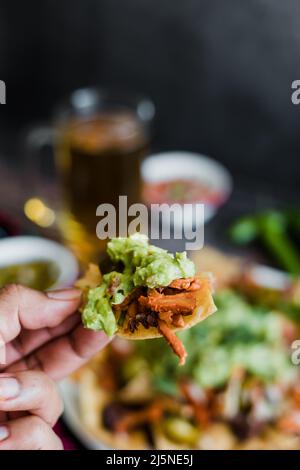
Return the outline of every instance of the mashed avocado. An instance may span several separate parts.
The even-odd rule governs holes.
[[[165,250],[153,245],[149,245],[147,237],[139,233],[127,238],[116,238],[111,240],[108,244],[107,252],[113,262],[122,262],[124,265],[124,275],[130,275],[132,279],[134,286],[147,286],[151,288],[168,285],[175,279],[180,278],[191,277],[195,275],[195,270],[194,263],[188,259],[185,252],[173,254],[169,253]]]
[[[89,290],[88,299],[82,315],[83,322],[86,327],[95,330],[104,330],[107,335],[111,336],[117,331],[117,324],[115,316],[112,309],[113,305],[120,304],[133,288],[139,286],[146,286],[152,288],[169,285],[175,279],[195,276],[195,270],[194,263],[188,259],[185,252],[181,253],[172,254],[156,246],[150,245],[146,236],[140,234],[136,234],[126,238],[114,238],[108,243],[107,252],[113,263],[122,263],[124,267],[122,272],[114,271],[103,276],[103,280],[100,286]]]
[[[249,305],[246,300],[230,290],[219,293],[216,297],[216,302],[218,309],[218,314],[210,317],[204,322],[190,329],[182,331],[178,335],[185,344],[188,354],[186,365],[179,369],[176,360],[165,342],[160,339],[156,339],[150,342],[141,342],[136,344],[137,352],[137,357],[145,360],[150,371],[154,387],[159,391],[176,395],[179,376],[191,377],[199,386],[206,388],[221,387],[227,383],[234,368],[241,365],[250,375],[266,382],[276,381],[278,379],[285,381],[294,378],[297,371],[290,361],[289,353],[282,338],[283,323],[281,316],[267,309]]]

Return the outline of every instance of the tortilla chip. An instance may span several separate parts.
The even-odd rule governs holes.
[[[75,286],[79,289],[84,290],[97,287],[101,282],[102,278],[102,275],[99,268],[96,264],[90,263],[88,266],[88,268],[82,277],[75,282]]]

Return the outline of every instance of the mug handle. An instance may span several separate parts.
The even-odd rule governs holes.
[[[27,218],[37,225],[44,228],[56,225],[57,212],[59,199],[55,168],[54,167],[53,147],[55,138],[55,131],[51,126],[43,125],[34,128],[28,132],[25,138],[25,147],[26,151],[25,170],[27,174],[31,187],[30,189],[31,193],[26,200],[24,208]]]

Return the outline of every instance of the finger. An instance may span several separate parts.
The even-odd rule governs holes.
[[[0,451],[3,450],[62,450],[63,448],[61,441],[51,428],[50,426],[45,423],[42,419],[36,416],[29,416],[10,421],[0,425]]]
[[[35,330],[47,327],[55,327],[60,324],[63,320],[75,312],[80,303],[81,293],[78,289],[71,289],[60,291],[53,291],[46,294],[39,292],[17,285],[12,284],[0,289],[0,341],[7,343],[15,338],[19,334],[22,327],[31,330]]]
[[[39,417],[53,427],[63,410],[63,405],[55,385],[53,381],[44,373],[37,371],[27,371],[13,374],[4,373],[0,375],[0,410],[5,412],[26,411]]]
[[[54,380],[60,380],[68,375],[83,365],[90,358],[105,347],[109,343],[111,339],[105,335],[104,331],[98,332],[86,329],[81,324],[68,336],[61,337],[38,351],[37,355],[38,359],[38,363],[43,365],[43,370]],[[61,359],[63,356],[63,362]]]
[[[68,335],[63,336],[50,342],[34,352],[24,359],[13,364],[6,370],[9,372],[18,371],[27,369],[32,370],[42,370],[54,380],[60,380],[67,376],[81,366],[91,357],[106,346],[112,339],[107,337],[103,331],[97,332],[86,329],[80,324]]]
[[[63,335],[71,331],[76,325],[80,324],[80,314],[76,313],[65,319],[60,325],[53,328],[44,328],[36,331],[26,330],[21,331],[20,335],[18,336],[6,346],[6,361],[5,365],[0,366],[0,371],[7,368],[7,366],[17,361],[39,347],[55,338]]]

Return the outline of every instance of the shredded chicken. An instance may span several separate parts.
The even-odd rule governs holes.
[[[185,325],[185,323],[182,315],[178,314],[174,314],[176,315],[173,315],[173,325],[178,328],[183,328]]]
[[[165,338],[168,343],[171,347],[174,352],[179,358],[179,365],[184,365],[187,355],[187,353],[181,341],[180,340],[170,328],[163,320],[158,320],[158,329],[160,332]]]
[[[171,311],[168,311],[164,312],[160,312],[159,314],[159,318],[167,323],[168,326],[172,326],[173,325],[178,328],[180,328],[184,327],[185,324],[183,318],[181,314],[175,314]]]
[[[200,279],[196,277],[191,277],[193,278],[184,278],[173,280],[169,286],[170,287],[176,289],[190,291],[198,290],[201,286],[201,281]]]
[[[173,323],[174,319],[174,315],[172,311],[165,311],[167,312],[162,312],[159,314],[159,318],[164,321],[169,325],[171,325]]]
[[[125,299],[122,303],[114,306],[114,310],[117,315],[126,315],[126,319],[125,328],[133,333],[142,325],[145,329],[156,328],[166,340],[180,360],[179,364],[184,365],[187,354],[183,345],[172,330],[184,328],[185,324],[184,317],[193,314],[198,302],[197,298],[199,290],[203,288],[205,280],[197,276],[184,279],[178,279],[173,281],[169,286],[149,289],[142,287],[135,288]]]
[[[157,312],[161,312],[172,311],[173,313],[186,314],[186,315],[191,314],[196,306],[196,300],[195,296],[193,292],[183,292],[178,294],[170,295],[166,295],[160,294],[154,296],[150,294],[148,297],[140,296],[138,300],[141,305],[152,310]]]

